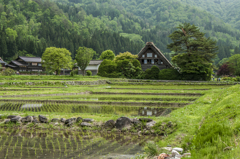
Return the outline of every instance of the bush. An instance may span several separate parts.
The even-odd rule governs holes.
[[[158,79],[159,74],[159,70],[160,71],[158,67],[154,65],[154,67],[153,65],[151,69],[147,69],[144,74],[144,78],[147,79]]]
[[[87,76],[92,76],[92,72],[89,70],[86,71]]]
[[[78,74],[78,70],[76,69],[77,70],[73,70],[70,72],[70,76],[73,76]]]
[[[6,68],[3,72],[2,70],[2,75],[7,76],[15,75],[15,70],[14,70],[10,68]]]
[[[164,69],[159,72],[159,79],[162,80],[180,80],[181,78],[179,73],[178,70],[177,70],[173,68],[168,68],[170,69]]]

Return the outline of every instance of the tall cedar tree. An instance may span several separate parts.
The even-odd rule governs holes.
[[[93,57],[96,53],[93,49],[84,47],[79,47],[77,51],[76,58],[77,64],[80,68],[83,74],[83,76],[85,75],[85,71],[90,62],[90,59],[91,61]]]
[[[199,28],[194,25],[190,25],[189,23],[183,23],[185,24],[180,24],[177,28],[177,30],[172,33],[169,37],[171,38],[173,42],[172,43],[168,45],[168,49],[175,52],[175,53],[172,59],[173,63],[174,63],[180,68],[182,73],[187,75],[188,79],[195,80],[210,80],[211,78],[212,66],[212,61],[215,57],[217,53],[215,52],[219,49],[216,45],[216,41],[214,41],[209,38],[204,37],[205,34],[201,32]]]

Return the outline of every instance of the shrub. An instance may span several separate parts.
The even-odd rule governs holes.
[[[180,79],[180,75],[178,71],[179,70],[177,70],[173,68],[168,68],[170,69],[164,69],[159,72],[159,79],[164,80],[180,80],[181,78]]]
[[[159,74],[159,70],[160,71],[158,67],[154,65],[154,67],[153,65],[151,69],[147,69],[144,74],[144,78],[147,79],[158,79]]]
[[[78,74],[78,70],[76,69],[77,70],[73,70],[70,72],[70,76],[73,76]]]
[[[15,75],[15,70],[14,70],[10,68],[6,68],[3,72],[2,70],[2,75],[7,76]]]
[[[92,76],[92,72],[89,70],[86,71],[87,76]]]

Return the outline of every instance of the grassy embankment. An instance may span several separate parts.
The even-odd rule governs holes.
[[[190,150],[192,154],[192,158],[197,158],[195,159],[204,158],[212,159],[229,158],[239,158],[239,154],[240,148],[239,149],[240,139],[239,133],[240,131],[240,97],[240,85],[236,85],[225,89],[216,90],[209,92],[205,95],[201,97],[196,101],[192,104],[176,110],[171,113],[169,117],[162,117],[162,121],[166,120],[176,122],[178,123],[178,128],[176,132],[167,136],[156,144],[160,147],[165,146],[169,144],[173,146],[182,146],[186,150]]]

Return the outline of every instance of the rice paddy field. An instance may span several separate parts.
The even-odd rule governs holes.
[[[109,120],[115,120],[123,116],[131,118],[138,118],[145,117],[150,118],[157,122],[160,122],[166,119],[171,120],[171,114],[176,111],[182,110],[189,105],[196,104],[199,98],[208,98],[208,94],[213,94],[218,91],[228,89],[231,85],[226,84],[208,83],[187,83],[185,84],[161,82],[129,82],[113,81],[108,84],[96,85],[71,85],[65,84],[46,85],[40,84],[28,85],[20,84],[15,85],[3,84],[0,90],[0,113],[2,116],[13,115],[19,115],[23,117],[29,115],[33,116],[44,115],[50,120],[54,118],[69,118],[76,117],[89,118],[93,119],[97,122],[103,123]],[[163,138],[161,136],[145,135],[139,136],[132,132],[126,132],[88,129],[73,129],[62,126],[56,127],[56,123],[50,123],[44,127],[40,127],[31,123],[26,125],[11,124],[7,125],[3,123],[4,119],[0,119],[0,158],[10,159],[29,158],[64,159],[87,158],[91,159],[110,158],[128,159],[133,158],[141,158],[145,144],[149,142],[157,142]],[[26,81],[33,81],[32,76],[26,79]],[[16,79],[4,79],[5,81],[9,80],[11,83]],[[17,79],[17,81],[25,82],[24,79]],[[60,79],[51,78],[52,81]],[[88,79],[91,81],[95,79]]]

